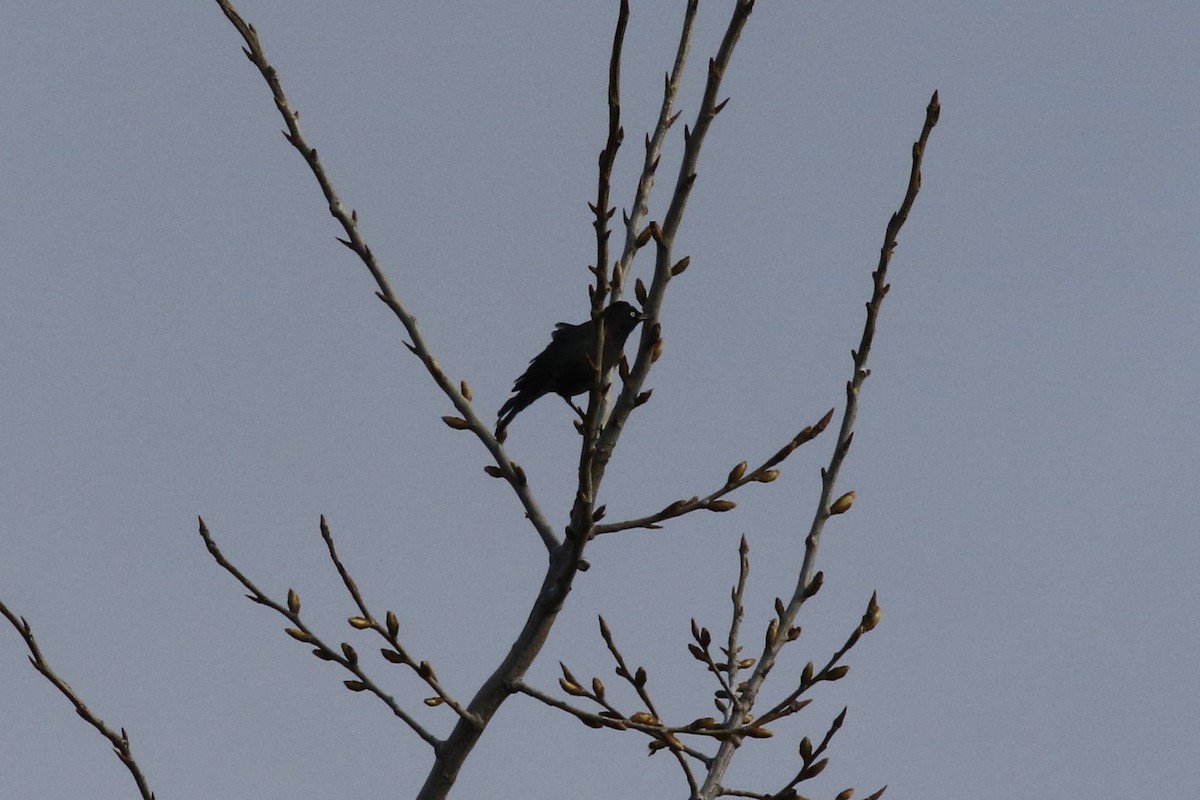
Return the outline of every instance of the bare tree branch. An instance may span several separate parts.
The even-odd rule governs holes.
[[[702,509],[718,512],[734,509],[734,502],[720,499],[726,495],[750,483],[771,483],[778,477],[778,470],[772,469],[787,458],[795,449],[813,439],[825,430],[834,413],[832,409],[813,426],[807,426],[771,457],[753,470],[747,470],[747,462],[742,462],[733,468],[722,487],[702,498],[698,497],[673,502],[660,511],[640,518],[593,526],[592,536],[637,528],[655,529],[662,527],[657,523]]]
[[[625,715],[618,711],[612,710],[609,704],[577,683],[568,693],[592,700],[607,709],[600,713],[593,713],[572,705],[522,681],[514,683],[514,690],[573,716],[592,729],[606,728],[616,731],[634,730],[650,736],[653,751],[666,748],[674,748],[674,752],[686,755],[705,765],[710,759],[703,753],[685,745],[677,739],[677,734],[691,734],[711,736],[723,735],[723,732],[703,730],[697,727],[665,726],[648,712],[637,712],[631,715]],[[670,746],[664,742],[668,737],[671,741]]]
[[[839,668],[839,663],[846,653],[856,645],[862,635],[873,630],[878,623],[881,612],[874,592],[868,604],[868,608],[858,626],[839,649],[833,654],[819,671],[815,671],[812,662],[808,663],[804,669],[800,683],[796,689],[757,719],[756,724],[765,724],[790,715],[801,709],[796,707],[796,702],[801,695],[819,682],[837,680],[844,676],[849,668],[843,665]]]
[[[29,659],[34,668],[71,702],[78,715],[109,740],[117,757],[130,773],[137,785],[140,796],[145,800],[154,800],[155,796],[133,755],[126,730],[122,727],[119,734],[102,721],[79,697],[64,679],[60,677],[45,659],[36,641],[30,624],[22,617],[17,616],[1,601],[0,612],[16,630],[24,641],[29,652]]]
[[[629,0],[621,0],[610,58],[607,97],[609,116],[606,143],[599,156],[598,169],[597,202],[589,205],[595,216],[593,224],[596,233],[597,259],[592,268],[596,281],[592,297],[592,315],[595,320],[605,306],[609,287],[609,222],[615,210],[609,207],[612,169],[624,135],[620,122],[620,73],[622,49],[629,16]],[[602,349],[599,342],[595,352],[596,364],[600,363]]]
[[[746,709],[751,708],[787,637],[804,602],[821,585],[815,566],[821,535],[826,521],[836,511],[845,511],[849,503],[839,509],[833,499],[836,478],[850,446],[857,413],[859,392],[870,372],[867,368],[867,360],[874,337],[879,310],[888,290],[886,272],[901,229],[920,189],[920,170],[928,138],[940,115],[940,104],[936,90],[928,105],[922,130],[912,149],[912,164],[907,189],[899,210],[889,219],[878,265],[872,274],[873,286],[872,295],[867,304],[867,315],[859,348],[852,352],[853,374],[847,385],[847,403],[835,448],[828,466],[822,470],[822,489],[817,509],[805,542],[805,552],[792,598],[772,622],[777,635],[769,636],[764,652],[735,703]],[[701,797],[710,798],[719,793],[720,783],[736,750],[736,743],[729,741],[722,743],[700,793]],[[853,499],[850,493],[842,497]]]
[[[739,672],[740,636],[741,624],[744,618],[744,596],[749,570],[749,546],[744,534],[740,540],[738,552],[739,556],[739,568],[738,577],[734,587],[731,591],[732,612],[727,641],[726,654],[728,665],[726,672],[729,683],[735,683]]]
[[[673,71],[667,76],[660,116],[652,136],[647,136],[645,160],[630,213],[625,217],[626,241],[620,259],[609,267],[611,171],[624,134],[620,122],[620,65],[630,6],[621,0],[609,63],[607,137],[599,159],[594,223],[597,239],[596,283],[591,288],[593,320],[610,300],[620,296],[636,251],[653,241],[656,249],[654,274],[648,290],[639,279],[634,290],[647,315],[633,367],[622,365],[623,386],[610,415],[604,420],[603,325],[593,355],[597,372],[583,419],[578,485],[565,535],[561,540],[535,502],[522,468],[507,457],[502,444],[473,410],[469,386],[448,379],[417,329],[415,317],[401,304],[360,234],[356,213],[344,209],[313,149],[302,138],[293,112],[255,34],[226,0],[216,1],[247,43],[246,54],[265,78],[287,127],[285,138],[305,157],[346,237],[339,240],[360,257],[376,281],[379,298],[395,313],[412,341],[408,345],[461,415],[442,417],[449,428],[473,431],[496,461],[484,470],[510,483],[550,555],[550,562],[528,617],[509,652],[464,709],[444,692],[428,664],[411,659],[396,639],[398,624],[392,611],[380,626],[337,556],[326,525],[321,525],[331,558],[362,615],[349,620],[355,628],[376,630],[388,643],[383,657],[415,669],[437,695],[425,702],[449,705],[459,716],[448,738],[439,741],[404,714],[402,718],[435,748],[436,760],[418,796],[425,800],[446,797],[464,762],[501,704],[516,691],[573,714],[590,726],[638,730],[651,737],[650,750],[670,749],[682,766],[694,799],[741,792],[722,788],[720,781],[743,738],[771,736],[764,724],[796,713],[808,703],[798,696],[812,684],[840,679],[849,668],[837,662],[879,616],[874,597],[859,629],[818,673],[810,662],[801,677],[799,689],[752,722],[749,712],[783,645],[800,635],[793,622],[805,600],[821,587],[814,560],[825,520],[850,508],[853,492],[832,500],[836,477],[852,440],[858,393],[867,375],[866,363],[882,298],[887,293],[886,270],[898,234],[919,189],[920,162],[929,133],[937,119],[937,94],[931,101],[924,130],[913,151],[913,168],[907,195],[888,226],[860,348],[853,353],[855,373],[847,385],[847,405],[830,465],[823,471],[819,507],[807,537],[798,583],[789,603],[777,600],[760,659],[741,659],[739,639],[748,564],[744,540],[727,647],[720,661],[711,654],[708,630],[694,627],[695,655],[718,679],[717,703],[726,716],[721,724],[706,716],[686,726],[664,726],[645,691],[645,670],[631,674],[604,623],[601,631],[622,675],[631,685],[647,709],[625,717],[605,699],[603,683],[594,678],[591,691],[576,682],[564,665],[564,691],[599,703],[604,713],[591,714],[524,685],[523,677],[542,647],[581,566],[584,549],[594,535],[637,527],[655,527],[660,521],[701,508],[723,512],[734,505],[723,496],[749,482],[770,482],[778,473],[772,467],[827,426],[833,413],[799,435],[767,462],[749,472],[744,461],[732,470],[721,488],[705,497],[679,501],[653,515],[601,527],[595,503],[609,460],[630,412],[651,396],[641,388],[663,347],[660,313],[668,282],[688,268],[689,258],[674,259],[674,240],[695,180],[699,154],[711,122],[728,101],[718,101],[721,82],[755,1],[737,0],[716,55],[709,60],[706,87],[693,124],[684,130],[684,149],[675,186],[662,222],[643,225],[665,135],[678,115],[673,109],[697,11],[697,0],[688,1]],[[345,682],[350,689],[374,692],[400,715],[404,713],[359,670],[353,649],[344,644],[340,653],[322,643],[299,620],[299,598],[290,591],[287,609],[263,595],[221,556],[201,522],[201,533],[215,559],[250,590],[250,598],[283,613],[295,626],[288,634],[316,646],[316,654],[356,673],[358,680]],[[828,760],[819,758],[844,717],[840,715],[818,747],[800,745],[804,766],[780,796],[794,796],[794,784],[817,775]],[[718,739],[718,753],[712,758],[682,745],[680,733]],[[684,755],[700,760],[708,772],[702,785],[698,786]],[[742,669],[752,670],[747,681],[736,680]]]
[[[341,226],[346,237],[338,240],[355,253],[367,268],[378,286],[377,295],[401,322],[412,341],[405,345],[423,364],[438,386],[462,416],[442,418],[451,428],[472,431],[495,459],[499,474],[509,482],[548,551],[552,552],[559,544],[558,537],[530,491],[523,471],[510,460],[489,426],[475,413],[466,382],[456,383],[445,374],[419,330],[416,318],[399,299],[371,250],[362,237],[356,212],[347,210],[327,175],[315,149],[304,138],[298,126],[299,112],[294,110],[284,92],[276,71],[268,62],[254,27],[246,22],[228,0],[216,0],[217,4],[245,41],[244,53],[260,72],[271,91],[275,104],[288,128],[283,135],[305,160],[317,181],[326,200],[331,214]]]
[[[651,237],[642,233],[641,222],[648,212],[648,199],[653,186],[666,134],[681,112],[674,112],[674,103],[677,96],[690,48],[692,32],[698,8],[698,0],[688,0],[681,28],[680,38],[671,72],[665,76],[663,101],[653,133],[646,136],[644,164],[629,212],[625,219],[626,239],[623,254],[613,269],[612,282],[612,299],[620,299],[628,272],[636,253]],[[638,298],[643,305],[645,300]]]
[[[470,714],[442,687],[429,661],[418,661],[411,656],[398,640],[399,623],[395,613],[389,610],[385,616],[386,627],[380,625],[367,606],[354,580],[338,557],[331,532],[323,514],[320,519],[321,535],[326,544],[329,555],[345,586],[361,613],[361,617],[352,618],[351,625],[357,629],[370,629],[382,637],[391,647],[381,649],[381,654],[389,663],[401,664],[411,668],[435,693],[435,697],[426,699],[426,705],[439,705],[444,704],[465,720],[474,721]],[[289,593],[289,608],[293,607]],[[296,610],[298,614],[299,603],[297,599]]]
[[[595,215],[594,225],[597,245],[597,263],[592,267],[595,277],[594,286],[589,287],[592,320],[597,330],[591,356],[593,373],[586,412],[583,417],[581,429],[582,438],[578,471],[578,488],[571,513],[570,533],[578,536],[592,525],[598,480],[592,465],[597,457],[596,444],[599,423],[606,406],[605,397],[609,387],[604,382],[604,357],[606,330],[603,314],[609,289],[608,242],[610,233],[608,224],[614,210],[609,208],[612,170],[624,133],[620,125],[620,69],[622,48],[629,15],[628,0],[621,0],[611,49],[607,98],[609,121],[606,145],[599,155],[597,201],[591,208]],[[582,541],[576,548],[582,555]]]
[[[289,636],[302,643],[311,645],[315,648],[313,654],[322,660],[334,662],[355,675],[355,680],[343,682],[352,691],[368,691],[382,701],[394,714],[437,752],[441,749],[443,742],[429,732],[373,681],[359,665],[356,653],[346,645],[336,649],[328,645],[303,622],[299,613],[300,604],[298,596],[293,590],[289,590],[287,606],[276,602],[264,593],[224,556],[203,521],[199,519],[199,532],[208,550],[216,562],[238,581],[247,591],[250,600],[270,608],[286,618],[294,627],[284,629]],[[351,625],[359,628],[352,618]]]
[[[742,30],[753,8],[754,0],[738,0],[716,56],[710,60],[705,91],[692,128],[684,128],[684,150],[674,192],[661,228],[652,226],[656,255],[654,276],[643,309],[648,318],[643,327],[635,362],[596,444],[598,455],[594,469],[599,470],[594,482],[599,483],[603,470],[630,413],[635,407],[651,365],[662,349],[660,314],[664,295],[676,263],[672,256],[674,239],[696,176],[695,169],[703,142],[712,121],[726,103],[716,101],[722,79]],[[689,15],[685,20],[685,29],[690,19]]]
[[[650,697],[647,689],[648,675],[643,666],[631,673],[614,639],[611,630],[601,615],[598,620],[601,634],[609,651],[616,663],[616,674],[626,680],[635,691],[644,704],[649,713],[661,720],[661,715]],[[663,736],[659,741],[668,748],[676,759],[688,783],[690,791],[693,795],[698,787],[690,766],[682,756],[685,751],[707,764],[707,757],[686,749],[675,736]]]

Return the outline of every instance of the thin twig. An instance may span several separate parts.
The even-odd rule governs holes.
[[[428,731],[410,715],[401,708],[394,698],[385,692],[363,671],[352,649],[347,653],[341,648],[330,647],[303,622],[299,614],[299,601],[294,592],[289,592],[289,606],[278,603],[263,592],[224,556],[203,521],[199,519],[199,532],[209,552],[217,563],[236,579],[248,592],[248,599],[272,609],[287,619],[295,627],[285,630],[295,640],[315,646],[314,654],[323,660],[335,662],[356,676],[357,682],[346,681],[345,685],[353,691],[368,691],[384,703],[394,714],[437,752],[442,745],[442,741]]]
[[[602,700],[597,700],[593,694],[583,695],[605,707],[607,714],[599,714],[582,709],[534,687],[522,681],[517,681],[512,685],[515,691],[526,695],[554,708],[561,710],[574,716],[594,728],[607,727],[616,730],[625,730],[632,726],[623,713],[613,711],[610,705]],[[638,728],[638,724],[633,724],[634,729]],[[651,727],[643,725],[640,727]]]
[[[623,44],[630,11],[628,0],[621,0],[610,56],[607,94],[608,116],[608,127],[606,141],[598,160],[597,199],[595,204],[589,204],[595,218],[593,225],[595,229],[597,250],[597,259],[593,268],[596,279],[592,300],[592,314],[595,319],[605,306],[609,287],[609,221],[615,210],[609,207],[610,202],[612,169],[624,135],[620,120],[620,70]],[[595,356],[599,359],[603,349],[598,347]]]
[[[784,796],[797,785],[802,782],[816,777],[824,768],[829,760],[821,758],[834,736],[844,723],[848,708],[844,707],[831,724],[819,745],[814,749],[810,741],[806,736],[800,746],[800,753],[802,760],[802,767],[786,785],[773,796]]]
[[[603,358],[607,330],[603,316],[609,288],[608,243],[610,233],[608,225],[614,209],[609,208],[612,169],[624,134],[620,124],[620,70],[622,49],[629,15],[628,0],[621,0],[611,48],[607,97],[609,123],[606,143],[599,156],[597,202],[589,205],[595,216],[594,223],[598,259],[592,268],[596,283],[590,288],[592,324],[597,328],[590,357],[593,373],[588,395],[587,410],[582,419],[582,439],[578,467],[578,488],[570,516],[570,531],[577,541],[570,545],[579,557],[590,535],[585,534],[595,519],[593,512],[600,479],[594,468],[599,424],[606,410],[606,392]]]
[[[29,659],[34,668],[71,702],[79,716],[109,740],[117,757],[130,773],[136,784],[141,797],[145,800],[154,800],[155,795],[150,789],[146,779],[133,755],[126,730],[122,727],[118,734],[89,709],[64,679],[60,677],[45,659],[35,639],[31,626],[25,619],[14,614],[0,601],[0,612],[12,625],[23,639],[29,652]]]
[[[674,191],[660,230],[657,225],[653,228],[656,253],[654,275],[643,309],[647,316],[640,338],[637,356],[596,445],[599,453],[611,453],[629,415],[635,406],[657,352],[661,350],[661,325],[659,320],[663,298],[675,264],[672,255],[674,240],[696,177],[695,169],[703,143],[711,122],[724,106],[724,101],[717,103],[721,82],[743,28],[753,8],[754,0],[740,0],[736,3],[716,56],[710,59],[705,91],[692,127],[684,130],[684,149]]]
[[[811,664],[805,668],[807,679],[802,679],[799,686],[757,719],[755,724],[765,724],[790,715],[801,709],[796,702],[801,695],[820,682],[839,679],[846,674],[847,668],[834,672],[841,660],[851,648],[857,644],[863,634],[873,630],[879,619],[880,611],[875,593],[873,593],[868,604],[868,608],[859,624],[839,649],[832,655],[820,670],[814,671]]]
[[[699,0],[688,0],[681,28],[680,38],[671,72],[665,76],[663,99],[653,133],[646,136],[643,168],[628,215],[625,220],[626,240],[622,256],[614,266],[612,278],[612,299],[621,299],[626,278],[640,244],[642,221],[648,213],[648,203],[667,132],[681,113],[674,111],[674,105],[679,89],[691,44],[691,38]]]
[[[661,718],[653,702],[645,688],[648,679],[644,668],[639,667],[636,671],[630,672],[623,656],[616,645],[610,627],[601,615],[598,620],[602,637],[616,664],[616,674],[624,679],[631,685],[650,713],[656,717]]]
[[[398,641],[398,626],[393,612],[387,612],[386,620],[387,626],[380,625],[367,606],[354,580],[338,556],[331,532],[323,514],[320,518],[321,535],[326,544],[329,556],[348,591],[362,615],[354,626],[359,629],[364,621],[369,622],[369,629],[380,635],[391,646],[381,651],[388,662],[402,664],[411,668],[436,694],[439,704],[444,704],[464,719],[474,720],[473,716],[450,695],[439,682],[434,671],[427,661],[416,661]]]
[[[642,722],[635,718],[613,713],[601,714],[590,712],[572,705],[522,681],[514,681],[513,690],[574,716],[589,727],[594,729],[607,728],[617,731],[634,730],[648,735],[656,742],[662,742],[665,735],[669,735],[673,738],[680,734],[688,734],[712,737],[720,732],[683,727],[661,725],[661,722]],[[675,738],[672,746],[678,747],[678,752],[694,759],[701,764],[707,765],[710,758],[703,753],[684,744]],[[594,695],[586,690],[579,695],[595,701]],[[599,700],[602,705],[608,705]]]
[[[834,413],[832,409],[814,425],[806,427],[772,456],[752,470],[747,470],[744,462],[738,465],[730,473],[722,487],[702,498],[698,497],[673,502],[660,511],[643,517],[600,525],[592,526],[592,536],[638,528],[657,529],[660,522],[702,509],[721,512],[734,509],[732,501],[720,500],[726,495],[750,483],[770,483],[778,477],[778,470],[773,469],[799,447],[815,438],[825,430]]]
[[[777,795],[744,790],[721,787],[718,792],[718,796],[743,797],[755,800],[777,800]]]
[[[658,709],[654,708],[654,700],[650,699],[650,694],[645,688],[649,679],[645,668],[639,667],[633,673],[629,672],[629,667],[612,637],[612,631],[602,615],[600,621],[600,635],[617,665],[617,674],[632,686],[646,708],[658,720],[662,720]],[[696,776],[692,775],[691,766],[683,757],[685,752],[694,758],[700,758],[707,767],[708,757],[697,752],[693,752],[673,735],[660,738],[671,752],[682,770],[692,794],[696,794]]]
[[[745,534],[740,541],[738,552],[739,556],[739,570],[737,582],[731,591],[732,611],[727,643],[728,674],[728,683],[735,684],[737,679],[739,655],[741,647],[739,641],[740,627],[744,617],[744,595],[749,569],[748,553],[749,549]],[[741,709],[735,700],[730,706],[730,711],[727,715],[726,723],[736,719]]]
[[[771,670],[801,607],[817,586],[815,563],[822,530],[829,516],[837,476],[853,438],[853,427],[857,412],[859,391],[870,372],[866,366],[881,304],[888,290],[886,272],[901,229],[920,189],[921,166],[928,138],[939,117],[940,107],[938,94],[935,90],[926,109],[926,117],[919,137],[912,147],[912,164],[907,189],[899,210],[891,217],[887,226],[878,264],[872,275],[872,295],[867,305],[867,315],[859,348],[853,352],[853,375],[847,386],[847,403],[834,451],[828,466],[822,470],[822,489],[817,509],[805,542],[805,552],[796,586],[791,599],[772,623],[777,628],[739,696],[746,708],[752,708],[765,678]],[[700,793],[705,797],[713,797],[736,749],[736,743],[723,741]]]
[[[853,439],[853,429],[857,416],[859,395],[862,385],[870,374],[867,363],[882,302],[890,287],[886,280],[890,258],[897,244],[897,237],[920,190],[922,161],[928,138],[940,115],[940,103],[935,90],[926,111],[926,118],[920,135],[912,149],[912,163],[907,190],[899,210],[889,219],[876,270],[872,273],[873,289],[859,346],[853,353],[853,374],[846,387],[847,401],[836,445],[827,468],[822,471],[822,491],[810,530],[805,540],[805,555],[793,597],[795,607],[792,618],[803,602],[806,589],[815,571],[816,554],[825,522],[829,519],[837,477]]]
[[[510,460],[489,426],[476,413],[464,384],[457,383],[445,374],[419,330],[416,317],[401,302],[371,250],[362,237],[356,212],[346,208],[328,177],[315,149],[304,139],[298,124],[299,113],[293,109],[283,90],[275,68],[268,62],[255,28],[244,20],[228,0],[215,1],[245,41],[244,53],[260,72],[271,91],[276,106],[286,125],[285,138],[303,157],[314,175],[327,202],[330,213],[341,226],[346,236],[338,240],[355,253],[370,272],[378,288],[377,295],[401,322],[411,340],[406,346],[420,361],[462,417],[443,417],[452,428],[471,430],[492,455],[501,474],[510,484],[548,551],[552,553],[558,544],[558,537],[530,491],[523,472]]]
[[[649,712],[657,719],[661,717],[646,688],[648,676],[644,668],[640,667],[635,671],[631,672],[614,640],[612,632],[604,618],[600,616],[598,620],[602,637],[609,651],[616,663],[616,674],[626,680],[633,688]],[[673,735],[670,739],[665,737],[661,740],[666,743],[678,762],[689,785],[690,791],[694,794],[698,787],[690,767],[681,752],[683,746]]]
[[[693,618],[691,624],[691,632],[695,642],[687,647],[695,659],[703,663],[719,684],[717,699],[731,699],[735,697],[733,685],[728,677],[729,669],[728,660],[730,656],[726,655],[726,660],[718,664],[712,656],[711,652],[712,634],[706,627],[700,627]],[[731,725],[736,724],[732,720],[741,716],[726,710],[726,721]]]

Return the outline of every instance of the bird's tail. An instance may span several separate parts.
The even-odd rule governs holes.
[[[522,410],[530,404],[533,400],[526,398],[522,393],[518,393],[507,399],[498,412],[498,418],[495,430],[496,437],[500,438],[513,418]]]

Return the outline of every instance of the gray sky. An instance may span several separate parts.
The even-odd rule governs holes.
[[[813,797],[890,785],[888,797],[1185,797],[1197,786],[1200,544],[1196,536],[1200,169],[1200,19],[1192,3],[762,3],[751,18],[724,86],[732,100],[711,129],[677,248],[692,266],[669,290],[653,398],[630,422],[602,493],[612,520],[712,490],[738,460],[760,460],[833,405],[839,409],[885,223],[900,200],[927,99],[938,88],[944,109],[927,154],[924,186],[895,257],[856,438],[841,484],[860,499],[826,531],[821,562],[827,584],[800,619],[806,633],[777,669],[775,691],[847,636],[877,589],[884,622],[847,657],[852,671],[770,741],[743,748],[727,783],[768,792],[792,775],[799,737],[819,738],[843,704],[851,708]],[[340,244],[311,174],[284,141],[268,92],[215,3],[14,4],[0,29],[3,253],[0,598],[32,622],[46,656],[107,722],[123,727],[160,798],[410,797],[430,765],[429,750],[370,698],[345,692],[338,669],[312,659],[205,554],[194,523],[200,513],[229,556],[276,597],[295,586],[314,625],[373,654],[342,622],[353,610],[324,556],[316,521],[323,512],[371,605],[399,613],[403,639],[464,701],[507,650],[535,594],[545,552],[506,486],[483,475],[486,452],[437,420],[452,410],[410,355],[363,268]],[[386,4],[244,1],[238,7],[258,29],[309,138],[448,373],[469,381],[489,417],[556,321],[584,319],[597,153],[603,142],[605,68],[617,3],[440,4],[417,12]],[[796,452],[775,485],[742,490],[738,510],[599,540],[530,681],[553,691],[559,661],[618,690],[594,620],[604,613],[630,662],[646,665],[657,704],[675,721],[710,714],[711,685],[686,650],[689,617],[724,632],[740,534],[752,544],[747,627],[766,625],[774,597],[790,592],[832,434]],[[590,731],[566,716],[518,698],[504,707],[461,775],[457,797],[684,797],[678,766],[633,735]],[[0,629],[0,797],[130,797],[134,788],[107,746],[27,664],[15,632]],[[672,54],[683,3],[633,2],[623,83],[625,139],[613,199],[626,206]],[[576,441],[565,406],[544,399],[514,422],[508,444],[556,524],[566,522]],[[704,3],[681,108],[694,117],[704,65],[725,26],[727,3]],[[407,673],[379,664],[374,672],[440,734],[451,724]],[[650,213],[661,219],[683,127],[674,130]]]

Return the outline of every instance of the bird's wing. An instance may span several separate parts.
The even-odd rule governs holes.
[[[555,328],[551,336],[552,342],[558,341],[564,337],[575,338],[575,332],[579,331],[579,338],[583,339],[586,332],[582,329],[590,328],[591,324],[590,321],[579,324],[574,324],[562,322],[555,323]]]
[[[514,382],[513,391],[520,391],[547,378],[553,355],[552,343],[532,359],[526,369]]]

